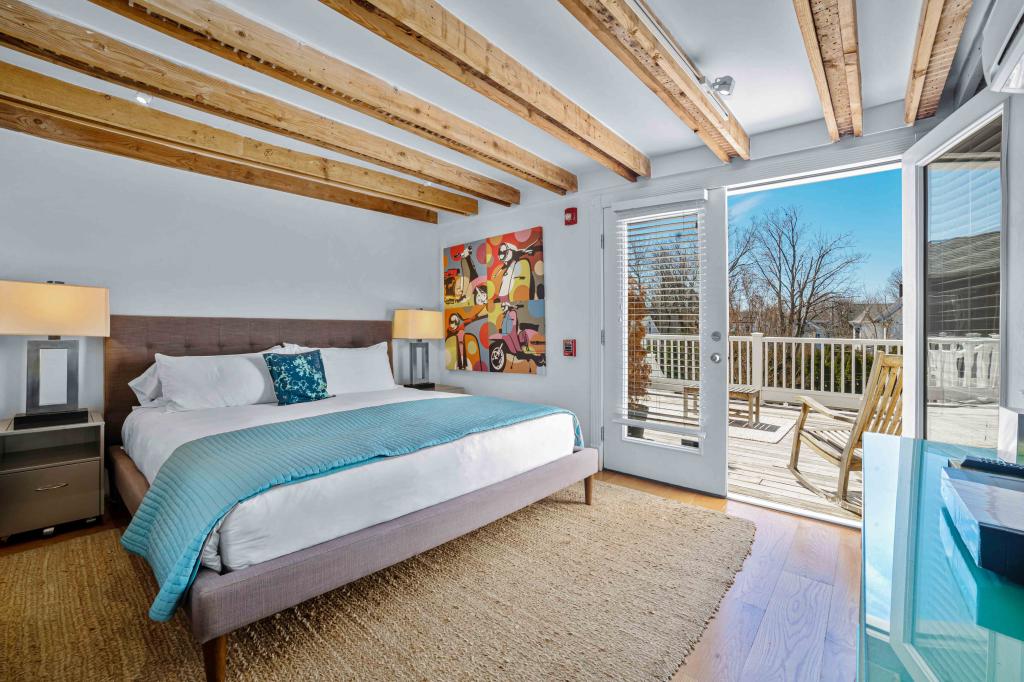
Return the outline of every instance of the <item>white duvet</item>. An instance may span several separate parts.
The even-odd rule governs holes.
[[[557,414],[477,434],[402,456],[387,458],[319,478],[276,487],[235,506],[210,535],[203,550],[202,564],[216,570],[237,570],[315,545],[422,509],[507,479],[572,453],[574,442],[572,419],[569,414]],[[125,422],[122,434],[125,450],[150,483],[166,460],[182,444],[209,435],[265,424],[375,405],[421,399],[457,399],[461,396],[396,387],[389,390],[341,395],[321,401],[285,406],[265,404],[176,412],[159,407],[135,409]]]

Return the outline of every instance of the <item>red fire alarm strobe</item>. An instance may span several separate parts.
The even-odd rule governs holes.
[[[563,342],[563,356],[574,357],[576,356],[576,339],[564,339]]]
[[[564,222],[565,226],[571,226],[577,224],[577,207],[570,207],[565,209],[564,214]]]

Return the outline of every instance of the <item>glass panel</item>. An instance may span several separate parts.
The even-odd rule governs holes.
[[[658,424],[692,428],[699,426],[700,412],[699,312],[700,308],[700,210],[641,218],[623,222],[622,231],[624,260],[622,273],[624,318],[624,411],[629,419],[648,422],[646,426],[633,425],[626,428],[626,436],[668,445],[694,447],[698,444],[691,438],[677,432],[657,430]]]
[[[864,653],[858,678],[868,682],[901,680],[1021,680],[1024,657],[1024,587],[978,567],[950,515],[943,498],[942,470],[952,460],[971,456],[992,458],[994,450],[875,436],[866,442],[863,461],[866,497],[863,525],[862,609],[859,620]]]
[[[1001,118],[996,118],[934,160],[925,169],[926,207],[926,241],[925,322],[927,337],[926,370],[927,376],[926,437],[933,440],[990,447],[996,446],[999,394],[1000,248],[1002,221],[1001,170]]]

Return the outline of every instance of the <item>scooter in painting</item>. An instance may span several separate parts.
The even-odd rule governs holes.
[[[502,307],[504,314],[501,326],[501,334],[497,339],[492,338],[489,345],[489,365],[492,372],[504,372],[510,356],[517,359],[531,361],[538,367],[546,365],[545,342],[539,331],[539,324],[519,323],[518,312],[525,305],[503,302]]]

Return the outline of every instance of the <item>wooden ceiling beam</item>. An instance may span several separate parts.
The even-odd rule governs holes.
[[[139,104],[77,86],[0,61],[0,126],[68,144],[231,180],[436,224],[438,215],[431,209],[352,189],[352,166],[269,144],[182,118]]]
[[[863,118],[858,36],[855,0],[793,0],[793,5],[823,112],[824,118],[830,139],[834,142],[846,135],[860,136],[863,132]]]
[[[578,187],[575,175],[506,140],[431,103],[398,89],[375,76],[209,0],[91,0],[96,4],[199,48],[408,131],[559,194],[575,191]]]
[[[973,0],[924,0],[917,30],[911,68],[905,98],[904,120],[908,126],[918,120],[935,115]]]
[[[560,0],[561,4],[695,132],[716,156],[726,162],[735,157],[749,159],[749,139],[742,127],[724,106],[720,110],[696,80],[700,75],[680,47],[641,0],[636,2],[652,20],[654,28],[639,15],[633,4],[619,0]],[[666,36],[660,40],[654,30]]]
[[[495,102],[630,181],[651,175],[649,159],[563,94],[433,0],[320,0],[324,4]]]
[[[507,205],[519,199],[518,190],[415,151],[287,103],[196,71],[41,11],[16,0],[0,2],[0,43],[28,54],[106,81],[142,91],[210,113],[385,166]],[[395,200],[415,203],[430,208],[468,215],[477,213],[477,203],[467,197],[367,169],[363,189],[392,193]]]
[[[843,58],[854,136],[863,136],[863,109],[861,75],[861,71],[859,55],[859,42],[857,22],[856,0],[838,0],[838,5]]]

